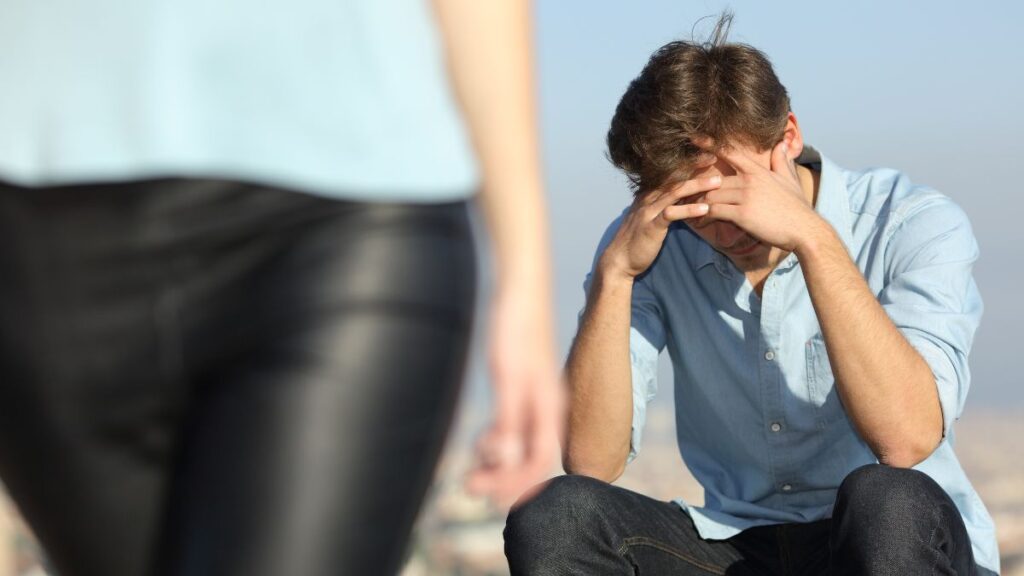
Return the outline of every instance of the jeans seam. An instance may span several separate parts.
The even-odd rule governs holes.
[[[934,540],[935,535],[940,525],[941,519],[940,514],[934,509],[932,510],[933,518],[933,527],[929,536],[928,543],[928,547],[935,553],[934,556],[933,564],[930,570],[931,575],[937,574],[936,567],[939,561],[940,556],[935,549]]]
[[[628,548],[635,545],[649,546],[674,556],[698,568],[717,575],[725,575],[724,569],[701,561],[662,543],[662,542],[646,537],[632,537],[623,539],[623,544],[619,547],[618,553],[623,556]]]

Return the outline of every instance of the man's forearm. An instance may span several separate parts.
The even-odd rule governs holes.
[[[598,267],[594,274],[583,319],[568,359],[566,368],[569,386],[569,421],[563,456],[563,464],[567,472],[587,475],[611,482],[622,474],[629,451],[632,421],[632,397],[629,341],[633,279],[625,275],[605,272]]]
[[[823,219],[808,233],[807,238],[796,250],[814,308],[821,326],[838,391],[846,412],[862,437],[883,464],[905,467],[913,466],[925,458],[935,449],[942,437],[942,416],[934,377],[928,365],[897,329],[879,303],[833,229]]]

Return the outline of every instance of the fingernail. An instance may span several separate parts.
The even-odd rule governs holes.
[[[719,176],[713,176],[708,179],[708,184],[711,185],[719,185],[721,182],[721,177]]]
[[[697,205],[696,209],[698,213],[703,214],[707,213],[709,209],[709,205],[707,204],[697,204]]]

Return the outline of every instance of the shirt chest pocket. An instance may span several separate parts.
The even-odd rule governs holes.
[[[817,423],[820,428],[824,428],[830,423],[845,417],[841,402],[838,395],[824,339],[819,332],[805,343],[806,358],[806,375],[808,391],[808,399],[817,411]]]

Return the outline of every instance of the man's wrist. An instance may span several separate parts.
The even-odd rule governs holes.
[[[612,261],[602,258],[598,263],[594,274],[605,284],[611,283],[626,284],[632,284],[635,279],[635,275],[631,273],[623,267],[617,265]]]
[[[814,217],[799,237],[793,251],[800,261],[811,259],[835,243],[841,243],[839,236],[827,221],[815,212]]]

